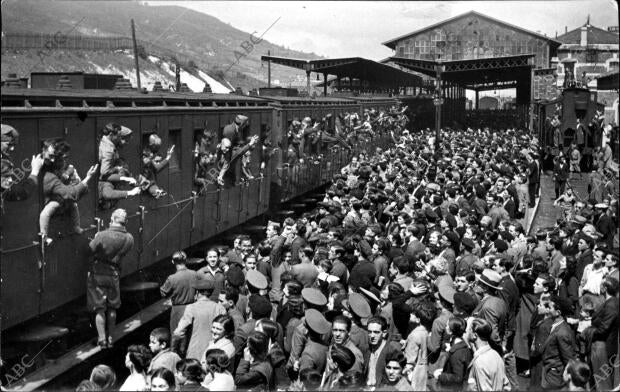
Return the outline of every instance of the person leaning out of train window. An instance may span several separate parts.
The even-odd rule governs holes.
[[[91,166],[82,181],[72,165],[68,164],[66,159],[71,146],[63,140],[46,140],[43,144],[42,156],[45,162],[43,169],[43,193],[46,203],[39,216],[40,234],[47,245],[51,244],[52,240],[48,236],[48,231],[51,218],[62,207],[68,209],[71,217],[73,233],[81,234],[80,220],[77,202],[88,190],[88,183],[97,170],[98,165]]]
[[[120,170],[119,162],[121,161],[118,151],[128,143],[132,133],[132,129],[113,123],[108,123],[103,130],[103,135],[99,144],[98,152],[98,156],[100,164],[99,191],[100,197],[105,200],[111,200],[122,199],[140,194],[141,189],[136,186],[137,181],[131,177],[126,169]],[[123,183],[127,183],[134,187],[130,190],[123,190],[115,189]]]
[[[243,130],[247,127],[248,123],[248,117],[243,115],[237,115],[232,123],[227,125],[224,127],[222,137],[228,139],[232,144],[233,148],[237,148],[242,144],[243,140]]]
[[[19,132],[13,127],[6,124],[1,124],[1,136],[0,149],[1,167],[0,184],[2,200],[16,201],[23,200],[29,197],[36,189],[38,181],[38,175],[44,163],[44,161],[40,154],[36,156],[33,155],[30,163],[31,171],[28,177],[24,178],[25,174],[22,168],[16,168],[10,159],[10,156],[19,140]]]
[[[240,158],[257,144],[259,139],[259,135],[253,135],[246,145],[233,151],[232,141],[227,138],[223,138],[218,146],[217,152],[216,163],[219,169],[219,173],[217,178],[218,184],[223,186],[225,182],[234,187],[235,182],[235,175],[234,170],[230,170],[236,162]]]
[[[142,150],[142,172],[139,178],[139,184],[141,189],[147,192],[152,196],[157,199],[166,195],[166,193],[163,189],[159,187],[156,181],[156,175],[167,166],[174,150],[174,145],[169,148],[167,152],[166,158],[162,158],[162,156],[158,154],[162,142],[160,137],[156,134],[151,134],[148,139],[148,145]]]

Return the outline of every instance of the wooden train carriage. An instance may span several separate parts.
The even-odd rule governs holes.
[[[329,127],[333,127],[333,121],[338,114],[356,112],[361,113],[366,109],[387,110],[399,103],[398,99],[383,97],[317,98],[313,99],[300,97],[275,97],[271,99],[277,102],[282,113],[282,126],[281,149],[282,153],[281,164],[273,174],[272,193],[272,203],[285,202],[301,195],[331,180],[334,174],[338,173],[343,166],[347,164],[347,158],[350,153],[341,148],[335,148],[324,152],[320,148],[314,153],[322,157],[305,162],[287,163],[286,156],[288,148],[287,132],[294,119],[301,120],[305,117],[310,117],[314,120],[320,120],[328,114],[333,116]],[[355,145],[353,153],[364,151],[371,146]],[[387,140],[382,140],[378,145],[387,146]]]
[[[588,126],[595,116],[597,109],[604,109],[604,105],[597,103],[597,92],[584,88],[573,87],[564,89],[559,97],[555,100],[538,102],[536,110],[537,112],[539,135],[542,146],[553,146],[553,128],[550,124],[549,120],[553,119],[555,114],[559,114],[560,120],[561,142],[564,147],[569,147],[575,137],[575,131],[578,117],[585,128],[584,136],[585,146],[590,149],[600,144],[601,140],[600,135],[592,130]]]
[[[2,122],[14,126],[20,133],[20,141],[11,159],[18,166],[29,167],[28,158],[40,151],[41,140],[62,136],[72,147],[69,160],[82,176],[97,160],[98,137],[105,123],[116,122],[134,130],[130,143],[121,152],[135,176],[140,170],[140,153],[147,133],[156,132],[162,139],[162,154],[171,144],[176,146],[171,162],[157,177],[158,183],[170,196],[156,200],[147,194],[119,201],[116,207],[125,208],[130,215],[128,228],[136,240],[136,246],[123,262],[122,276],[128,275],[169,255],[174,251],[190,246],[266,211],[268,207],[270,173],[265,171],[265,178],[257,178],[246,185],[219,190],[215,187],[192,198],[195,135],[206,127],[216,130],[219,138],[225,125],[231,123],[237,114],[246,114],[250,119],[249,135],[259,135],[262,129],[273,127],[274,111],[270,102],[262,99],[229,95],[136,93],[113,91],[2,89]],[[37,242],[39,214],[43,206],[42,195],[32,195],[27,201],[5,202],[2,226],[2,330],[85,294],[85,277],[89,262],[87,255],[88,238],[94,236],[98,221],[107,225],[111,211],[98,209],[97,180],[92,178],[88,194],[79,201],[82,228],[89,228],[83,236],[69,234],[70,225],[68,217],[58,215],[52,219],[49,232],[54,241],[43,253]],[[253,149],[254,174],[261,160],[261,149]]]

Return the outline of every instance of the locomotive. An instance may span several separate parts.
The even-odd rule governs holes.
[[[125,91],[121,90],[59,90],[7,88],[1,90],[3,124],[11,125],[20,132],[20,141],[11,158],[15,165],[27,169],[29,157],[39,152],[42,140],[61,137],[72,146],[69,160],[81,173],[98,161],[98,140],[105,125],[112,122],[132,129],[134,133],[122,153],[130,168],[140,168],[140,154],[150,134],[157,133],[165,146],[175,146],[174,154],[167,168],[157,175],[157,184],[167,191],[169,196],[156,199],[147,194],[119,201],[114,208],[125,208],[129,214],[127,228],[136,240],[136,245],[123,261],[122,276],[130,275],[171,255],[174,251],[192,246],[262,214],[276,210],[280,204],[326,184],[346,163],[348,154],[389,146],[391,138],[384,136],[353,146],[353,152],[333,147],[320,152],[312,162],[286,162],[288,128],[293,120],[306,117],[321,118],[370,109],[387,110],[399,102],[393,98],[340,98],[254,97],[237,95]],[[81,225],[85,230],[82,235],[72,234],[68,216],[62,215],[53,217],[49,231],[54,245],[44,246],[38,234],[38,218],[44,202],[42,195],[31,195],[27,200],[4,202],[1,249],[2,267],[2,330],[13,327],[35,317],[51,311],[85,294],[85,277],[89,267],[88,240],[108,222],[113,209],[100,208],[97,186],[91,184],[89,191],[79,202]],[[244,136],[259,136],[259,146],[272,145],[270,153],[264,147],[252,149],[250,163],[254,178],[228,187],[219,187],[216,183],[197,193],[193,179],[196,139],[207,130],[213,133],[212,149],[217,145],[225,125],[232,123],[239,113],[249,117],[249,125]]]

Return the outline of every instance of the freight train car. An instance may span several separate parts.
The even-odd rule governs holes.
[[[169,256],[173,251],[189,247],[268,211],[270,206],[321,186],[346,162],[343,151],[321,151],[320,165],[298,167],[296,183],[291,180],[294,171],[283,167],[288,122],[295,118],[311,117],[318,120],[328,114],[337,115],[369,108],[386,109],[397,102],[391,99],[309,99],[292,101],[284,98],[264,98],[230,95],[117,91],[79,90],[47,90],[2,88],[2,122],[16,128],[20,133],[19,143],[11,158],[14,164],[28,172],[30,156],[41,151],[41,141],[51,138],[64,138],[72,147],[69,160],[82,176],[97,160],[98,141],[104,125],[114,122],[134,130],[132,137],[121,153],[134,175],[140,172],[141,152],[150,134],[157,133],[162,139],[162,151],[175,144],[175,149],[168,167],[157,175],[157,182],[169,195],[158,200],[146,194],[120,201],[113,208],[124,208],[131,214],[127,227],[137,242],[123,262],[122,276],[127,276]],[[71,234],[69,216],[53,216],[49,232],[53,242],[51,246],[43,246],[38,235],[39,214],[44,202],[40,194],[31,195],[27,200],[5,202],[2,218],[1,268],[2,280],[2,331],[84,295],[86,271],[89,267],[88,238],[108,223],[112,208],[103,208],[99,203],[97,182],[94,178],[89,185],[89,193],[79,201],[81,225],[87,231],[82,235]],[[193,184],[196,138],[206,130],[215,135],[211,148],[215,148],[225,125],[230,124],[239,113],[248,116],[249,124],[244,137],[258,135],[261,145],[270,144],[273,148],[270,154],[263,148],[254,148],[250,161],[254,179],[230,187],[220,188],[215,183],[199,192]],[[303,170],[310,171],[329,167],[319,175],[304,174],[303,187],[299,177]],[[276,192],[278,199],[274,204],[272,186],[283,187],[283,178],[287,192]]]

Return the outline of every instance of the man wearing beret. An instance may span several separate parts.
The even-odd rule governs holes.
[[[219,315],[226,314],[226,310],[219,304],[210,299],[216,284],[211,280],[206,280],[196,279],[191,283],[196,292],[196,302],[187,306],[175,331],[174,335],[181,337],[185,335],[186,330],[191,324],[192,328],[192,333],[189,342],[186,358],[192,358],[200,360],[212,338],[211,327],[214,319]]]

